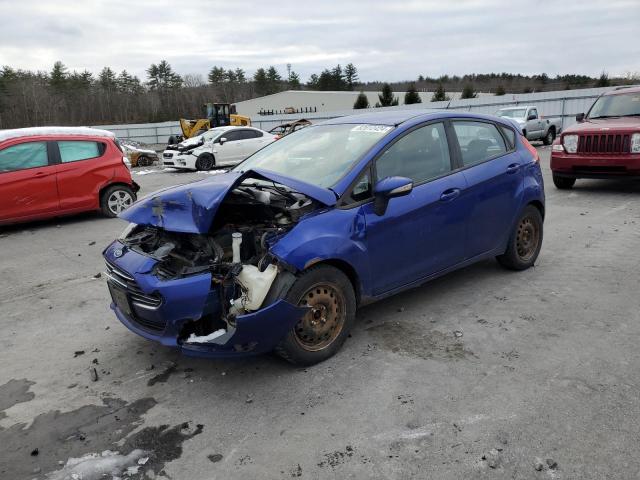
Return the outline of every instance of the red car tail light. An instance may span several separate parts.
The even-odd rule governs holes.
[[[533,147],[527,139],[523,136],[521,136],[521,140],[527,149],[532,155],[535,162],[538,163],[540,162],[540,158],[538,153],[535,147]]]

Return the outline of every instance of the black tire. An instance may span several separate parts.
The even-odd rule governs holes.
[[[555,134],[555,129],[551,127],[548,131],[547,135],[543,138],[543,141],[544,145],[551,145],[555,139],[556,135]]]
[[[130,206],[136,199],[136,195],[132,189],[125,185],[112,185],[103,192],[100,199],[100,207],[103,214],[110,218],[116,217],[120,213]]]
[[[541,213],[534,205],[528,205],[520,215],[510,236],[506,250],[504,254],[497,257],[498,262],[506,268],[514,270],[524,270],[534,265],[541,249],[543,237],[543,221]]]
[[[355,292],[349,279],[341,270],[328,265],[319,265],[301,273],[283,297],[293,305],[311,305],[315,306],[305,316],[285,337],[275,349],[275,353],[295,365],[307,366],[319,363],[331,357],[339,350],[346,339],[355,320],[356,306]]]
[[[557,188],[563,190],[571,189],[574,185],[576,181],[576,179],[567,177],[558,176],[554,174],[552,177],[553,178],[553,182],[556,187]]]
[[[154,161],[152,158],[144,155],[140,155],[142,156],[139,156],[137,162],[137,166],[142,167],[147,167],[152,165]]]
[[[214,156],[208,153],[203,153],[198,156],[196,161],[195,166],[198,171],[208,171],[215,167],[215,160]]]

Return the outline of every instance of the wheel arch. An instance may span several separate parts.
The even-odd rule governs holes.
[[[331,266],[339,270],[346,275],[353,287],[356,298],[356,304],[360,305],[362,290],[360,279],[354,267],[344,260],[336,258],[327,258],[325,259],[317,259],[310,262],[305,266],[305,270],[309,268],[325,265]]]
[[[545,208],[543,204],[538,200],[532,200],[534,201],[530,201],[526,206],[531,205],[538,209],[543,219],[545,218]]]

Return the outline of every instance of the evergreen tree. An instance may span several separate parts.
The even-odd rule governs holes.
[[[152,64],[147,70],[149,90],[164,90],[180,88],[182,84],[183,80],[178,74],[174,73],[170,64],[166,60],[162,60],[158,65]]]
[[[234,70],[229,69],[229,70],[225,72],[224,76],[224,80],[228,83],[234,84],[237,83],[237,79],[236,74]]]
[[[277,93],[280,89],[280,85],[282,81],[280,74],[274,66],[270,66],[267,71],[266,74],[268,89],[269,94]]]
[[[449,100],[449,97],[447,96],[442,82],[439,82],[437,87],[432,96],[431,100],[432,102],[447,101]]]
[[[226,73],[224,68],[220,67],[214,66],[210,71],[208,75],[208,80],[210,85],[216,85],[223,82],[226,77]]]
[[[368,98],[365,93],[361,91],[358,95],[355,102],[354,103],[353,108],[356,109],[364,109],[369,107],[369,103]]]
[[[99,74],[98,79],[98,83],[103,89],[111,91],[117,88],[117,81],[115,72],[109,67],[104,67]]]
[[[353,63],[350,63],[346,65],[344,72],[344,79],[347,89],[351,91],[357,83],[359,79],[358,76],[357,69]]]
[[[419,75],[418,79],[418,83],[419,82],[421,83],[425,81],[425,79],[423,75]]]
[[[59,92],[63,91],[67,87],[68,74],[66,66],[60,61],[56,61],[49,76],[49,84],[53,89],[54,91]]]
[[[421,97],[417,91],[415,83],[411,83],[408,88],[406,94],[405,92],[404,103],[407,104],[411,104],[422,103]]]
[[[388,83],[384,83],[382,87],[381,92],[378,96],[380,102],[375,105],[377,106],[384,107],[391,106],[395,106],[399,104],[398,98],[393,96],[393,92],[391,87]]]
[[[256,93],[261,96],[267,94],[269,85],[268,83],[267,74],[264,68],[259,68],[255,73],[253,79]]]
[[[506,94],[506,92],[504,86],[500,84],[496,87],[495,94],[497,96],[502,96]]]
[[[338,91],[344,90],[346,84],[345,83],[344,75],[340,63],[331,70],[331,89]]]
[[[333,86],[334,78],[331,71],[324,69],[321,73],[318,80],[318,90],[324,91],[328,91],[332,90]]]
[[[289,89],[294,90],[300,90],[301,88],[301,84],[299,75],[296,72],[292,71],[289,75],[288,81]]]
[[[311,90],[318,90],[319,88],[319,78],[317,74],[312,74],[309,79],[307,83],[307,88]]]
[[[244,70],[240,68],[236,68],[235,72],[236,80],[237,82],[241,84],[246,82],[246,75]]]
[[[460,99],[465,99],[476,98],[477,95],[474,89],[472,84],[466,84],[463,88]]]

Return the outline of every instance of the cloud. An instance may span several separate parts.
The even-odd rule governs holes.
[[[203,2],[99,0],[63,3],[46,0],[0,0],[0,65],[36,70],[49,70],[56,60],[61,60],[72,70],[88,69],[97,73],[106,64],[118,71],[125,69],[143,78],[149,65],[166,58],[179,73],[206,73],[213,65],[244,68],[250,74],[261,66],[275,65],[283,73],[288,62],[304,78],[327,67],[352,62],[358,66],[361,80],[404,80],[423,75],[460,74],[504,71],[518,73],[582,73],[595,75],[604,70],[614,74],[640,70],[640,2],[633,0],[567,0],[560,2],[553,0],[459,0],[455,2],[425,0],[389,1],[325,0],[314,3],[286,0],[271,4],[256,0]]]

